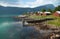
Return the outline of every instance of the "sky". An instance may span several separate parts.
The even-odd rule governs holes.
[[[54,4],[52,5],[56,6],[60,5],[60,0],[0,0],[0,5],[4,6],[5,7],[9,7],[7,6],[14,7],[31,7],[31,8],[44,5],[49,4]]]

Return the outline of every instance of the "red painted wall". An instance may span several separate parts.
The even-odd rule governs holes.
[[[59,16],[60,18],[60,14],[56,12],[52,15],[57,16]]]

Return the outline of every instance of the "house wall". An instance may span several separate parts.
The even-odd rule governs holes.
[[[44,16],[46,16],[46,13],[41,14]]]
[[[56,12],[52,15],[60,17],[60,14]]]
[[[52,14],[45,13],[41,14],[44,16],[50,15]]]

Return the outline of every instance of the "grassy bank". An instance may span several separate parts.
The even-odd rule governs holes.
[[[51,21],[48,21],[47,23],[52,25],[59,26],[60,26],[60,17],[56,17],[56,19]]]
[[[32,15],[28,17],[35,19],[39,19],[50,18],[54,18],[54,20],[48,21],[45,22],[48,24],[55,25],[56,26],[60,26],[60,17],[56,17],[51,15],[47,16],[40,16]]]

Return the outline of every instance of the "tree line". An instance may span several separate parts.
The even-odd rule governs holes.
[[[60,11],[60,6],[55,7],[52,11],[52,9],[47,9],[49,10],[44,9],[44,8],[39,11],[44,12],[45,12],[45,11],[53,13],[57,11]],[[30,15],[28,14],[30,13],[24,12],[26,13],[22,13],[25,14]],[[37,12],[32,12],[35,13]]]
[[[40,10],[43,12],[47,11],[52,13],[58,11],[60,11],[60,6],[57,6],[57,8],[56,6],[54,10],[48,9],[49,10],[44,9]]]

